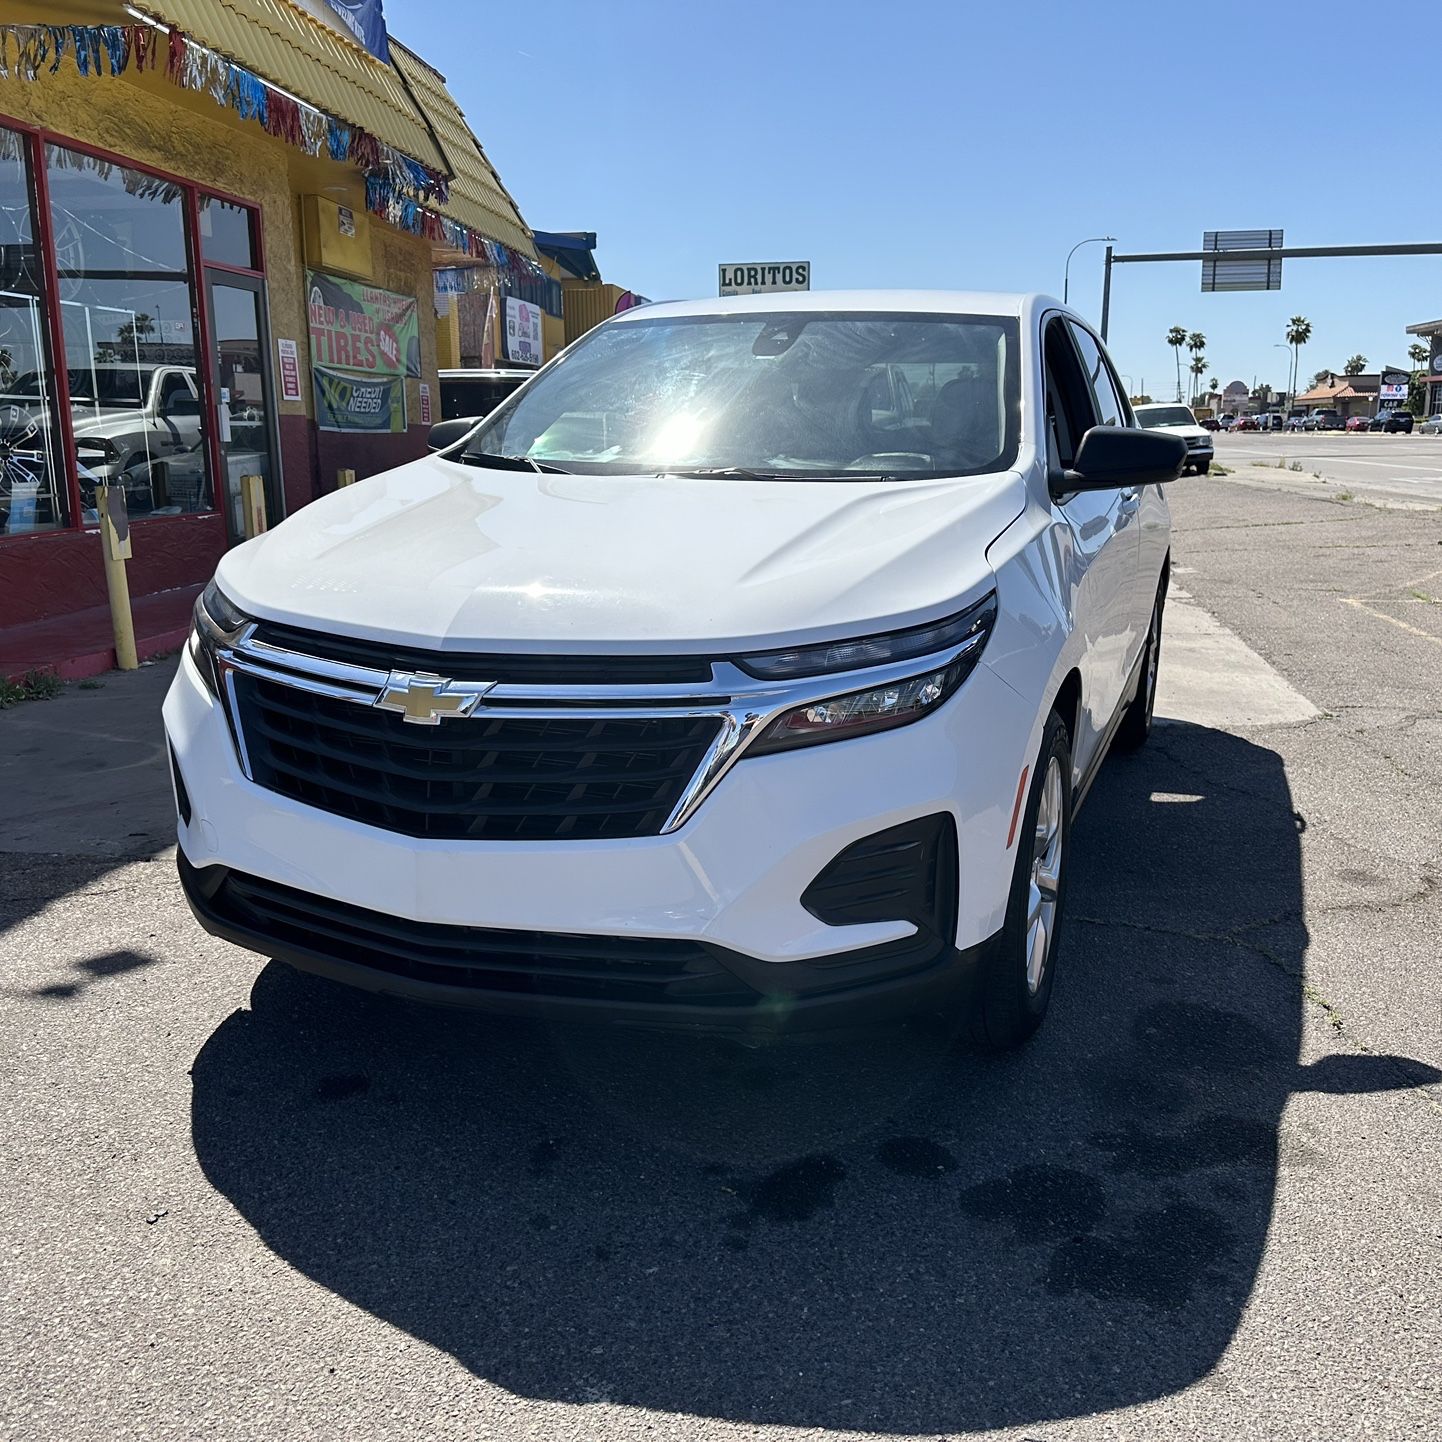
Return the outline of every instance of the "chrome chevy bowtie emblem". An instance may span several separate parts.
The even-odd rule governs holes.
[[[437,725],[445,717],[469,717],[495,683],[453,681],[430,673],[391,672],[383,689],[374,704],[378,708],[400,713],[406,722],[424,725]]]

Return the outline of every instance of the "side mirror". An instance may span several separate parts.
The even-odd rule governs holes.
[[[428,450],[433,453],[449,448],[480,423],[481,417],[468,417],[445,420],[437,423],[431,427],[427,442]]]
[[[1186,460],[1187,444],[1181,437],[1160,431],[1110,426],[1097,426],[1085,432],[1071,469],[1053,471],[1049,480],[1053,495],[1059,496],[1085,490],[1108,490],[1164,483],[1177,479]]]

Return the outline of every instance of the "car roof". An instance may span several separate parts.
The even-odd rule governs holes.
[[[153,372],[162,368],[179,370],[194,373],[195,367],[176,362],[141,361],[136,363],[116,362],[83,363],[71,366],[71,370],[111,373],[120,373]]]
[[[519,368],[466,368],[443,368],[438,370],[438,378],[445,379],[490,380],[519,379],[523,380],[535,374],[536,370]]]
[[[651,303],[610,317],[609,324],[677,317],[807,311],[902,312],[1023,317],[1044,309],[1063,309],[1059,302],[1038,293],[900,289],[869,289],[780,292]]]

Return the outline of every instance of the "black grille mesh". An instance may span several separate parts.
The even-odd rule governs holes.
[[[523,841],[614,839],[658,834],[720,728],[716,717],[527,718],[497,713],[450,720],[433,727],[405,722],[398,714],[325,697],[279,683],[239,673],[234,677],[240,726],[255,783],[311,806],[394,832],[424,838]]]

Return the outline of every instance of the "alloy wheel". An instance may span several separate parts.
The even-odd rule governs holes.
[[[1045,975],[1055,934],[1063,848],[1063,785],[1061,767],[1054,755],[1049,759],[1036,818],[1028,899],[1026,976],[1028,991],[1035,996]]]
[[[1151,727],[1155,702],[1161,640],[1161,601],[1154,608],[1148,641],[1145,707],[1147,730]]]

